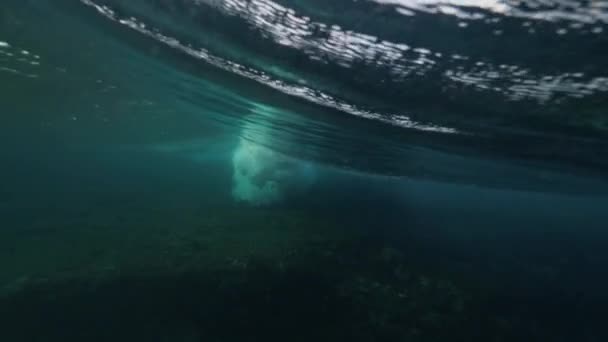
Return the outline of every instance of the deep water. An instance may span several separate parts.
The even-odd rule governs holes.
[[[0,13],[0,341],[160,341],[607,341],[605,322],[608,299],[608,1],[381,0],[337,1],[263,0],[3,0]]]

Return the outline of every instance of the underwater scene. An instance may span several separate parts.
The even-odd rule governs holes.
[[[589,342],[608,341],[608,31],[608,0],[1,0],[0,15],[0,342],[117,342],[426,341],[565,341]]]

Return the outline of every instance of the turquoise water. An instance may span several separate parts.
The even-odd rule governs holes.
[[[608,338],[602,323],[607,298],[608,232],[608,3],[604,1],[380,0],[326,2],[290,0],[50,0],[28,1],[6,0],[0,8],[0,210],[0,338],[4,341],[402,341],[601,341]]]

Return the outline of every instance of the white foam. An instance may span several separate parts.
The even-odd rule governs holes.
[[[309,187],[314,182],[315,174],[310,163],[294,159],[270,149],[265,145],[270,145],[270,138],[273,134],[266,125],[264,118],[270,118],[281,114],[275,109],[261,105],[256,105],[252,110],[252,119],[243,124],[241,133],[242,137],[233,153],[232,163],[233,167],[233,180],[232,195],[238,201],[242,201],[254,205],[268,205],[281,201],[286,197],[302,191]]]
[[[272,174],[272,164],[276,163],[277,157],[275,153],[263,147],[243,139],[242,138],[233,156],[233,188],[232,193],[235,199],[257,205],[267,205],[281,200],[283,196],[278,180],[265,176],[265,173]]]

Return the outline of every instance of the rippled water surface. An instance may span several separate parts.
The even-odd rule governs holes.
[[[600,341],[608,339],[601,320],[606,305],[608,220],[608,1],[598,0],[306,0],[4,0],[0,8],[0,212],[0,337],[4,341],[248,341],[268,340],[371,341]]]

